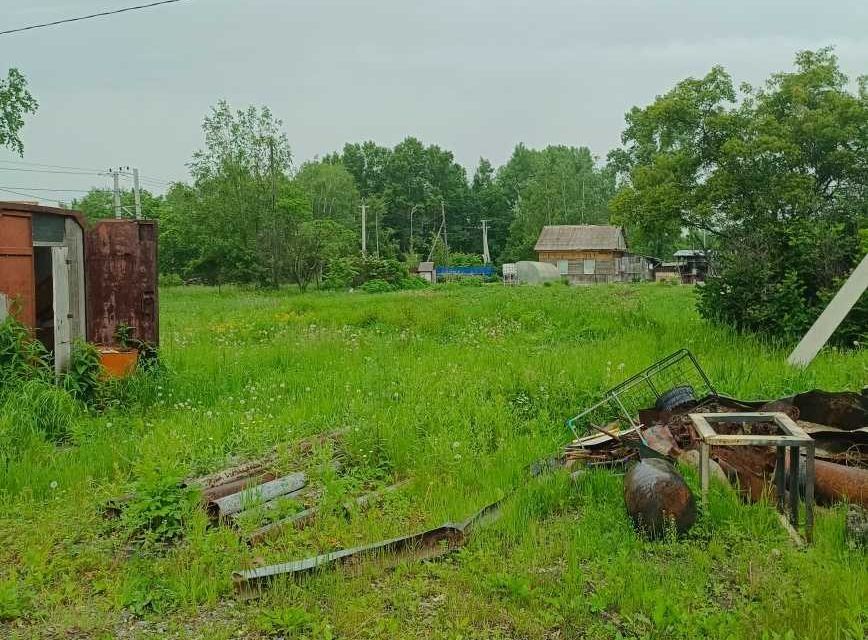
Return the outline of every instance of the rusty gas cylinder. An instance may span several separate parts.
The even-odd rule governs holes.
[[[660,537],[667,529],[673,527],[680,534],[686,532],[696,521],[696,503],[693,495],[683,478],[671,463],[662,459],[645,459],[633,466],[627,474],[624,483],[624,493],[627,510],[636,528],[651,537]]]

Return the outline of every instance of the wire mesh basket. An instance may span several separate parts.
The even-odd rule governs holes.
[[[567,421],[567,425],[577,438],[591,429],[618,437],[635,433],[640,440],[638,416],[640,410],[656,407],[663,397],[692,397],[698,400],[708,395],[717,395],[716,390],[692,353],[686,349],[682,349],[655,363],[607,391],[601,400]]]

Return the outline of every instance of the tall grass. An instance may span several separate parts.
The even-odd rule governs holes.
[[[41,439],[20,448],[0,471],[0,535],[11,543],[0,551],[0,584],[14,585],[28,629],[49,618],[98,633],[113,633],[123,610],[207,629],[215,638],[237,628],[255,629],[259,611],[301,606],[341,637],[543,637],[557,628],[594,637],[753,637],[796,632],[799,637],[848,637],[865,619],[861,602],[868,594],[864,558],[843,552],[840,517],[834,512],[819,517],[817,546],[802,555],[789,549],[769,505],[743,506],[733,494],[720,488],[692,538],[648,544],[636,538],[623,511],[619,477],[595,473],[575,484],[559,474],[525,485],[525,465],[557,451],[569,436],[562,422],[612,384],[683,346],[693,350],[721,391],[745,398],[770,398],[811,388],[856,389],[868,382],[867,353],[824,353],[805,371],[785,366],[786,348],[706,324],[697,317],[691,289],[667,287],[448,287],[397,294],[258,292],[237,289],[171,288],[161,292],[163,373],[140,381],[124,396],[129,401],[102,414],[71,413],[60,447]],[[411,476],[412,484],[376,508],[346,517],[337,509],[303,532],[287,532],[267,545],[249,551],[229,532],[192,519],[184,542],[157,553],[125,552],[119,535],[97,515],[100,501],[155,473],[181,476],[209,471],[313,433],[346,428],[350,478],[328,483],[326,499],[337,505],[351,487]],[[267,599],[235,618],[214,607],[230,591],[230,569],[293,558],[463,519],[516,487],[499,522],[475,535],[468,548],[446,563],[322,574],[299,584],[279,583]],[[30,416],[35,410],[22,402],[14,409]],[[38,561],[49,552],[53,563]]]

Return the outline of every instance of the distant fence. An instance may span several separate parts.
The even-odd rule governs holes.
[[[494,276],[495,270],[493,266],[489,265],[487,266],[463,266],[441,267],[436,267],[436,273],[438,278],[445,277],[479,276],[486,277]]]

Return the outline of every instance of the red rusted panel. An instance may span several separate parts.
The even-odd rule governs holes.
[[[106,220],[97,223],[87,232],[86,251],[87,291],[87,336],[89,341],[108,346],[117,346],[115,335],[117,326],[122,323],[134,327],[134,338],[157,346],[159,342],[157,271],[157,225],[156,221]]]
[[[12,313],[18,320],[30,327],[35,327],[35,291],[31,220],[29,214],[4,211],[0,210],[0,292],[6,295],[9,300]]]

